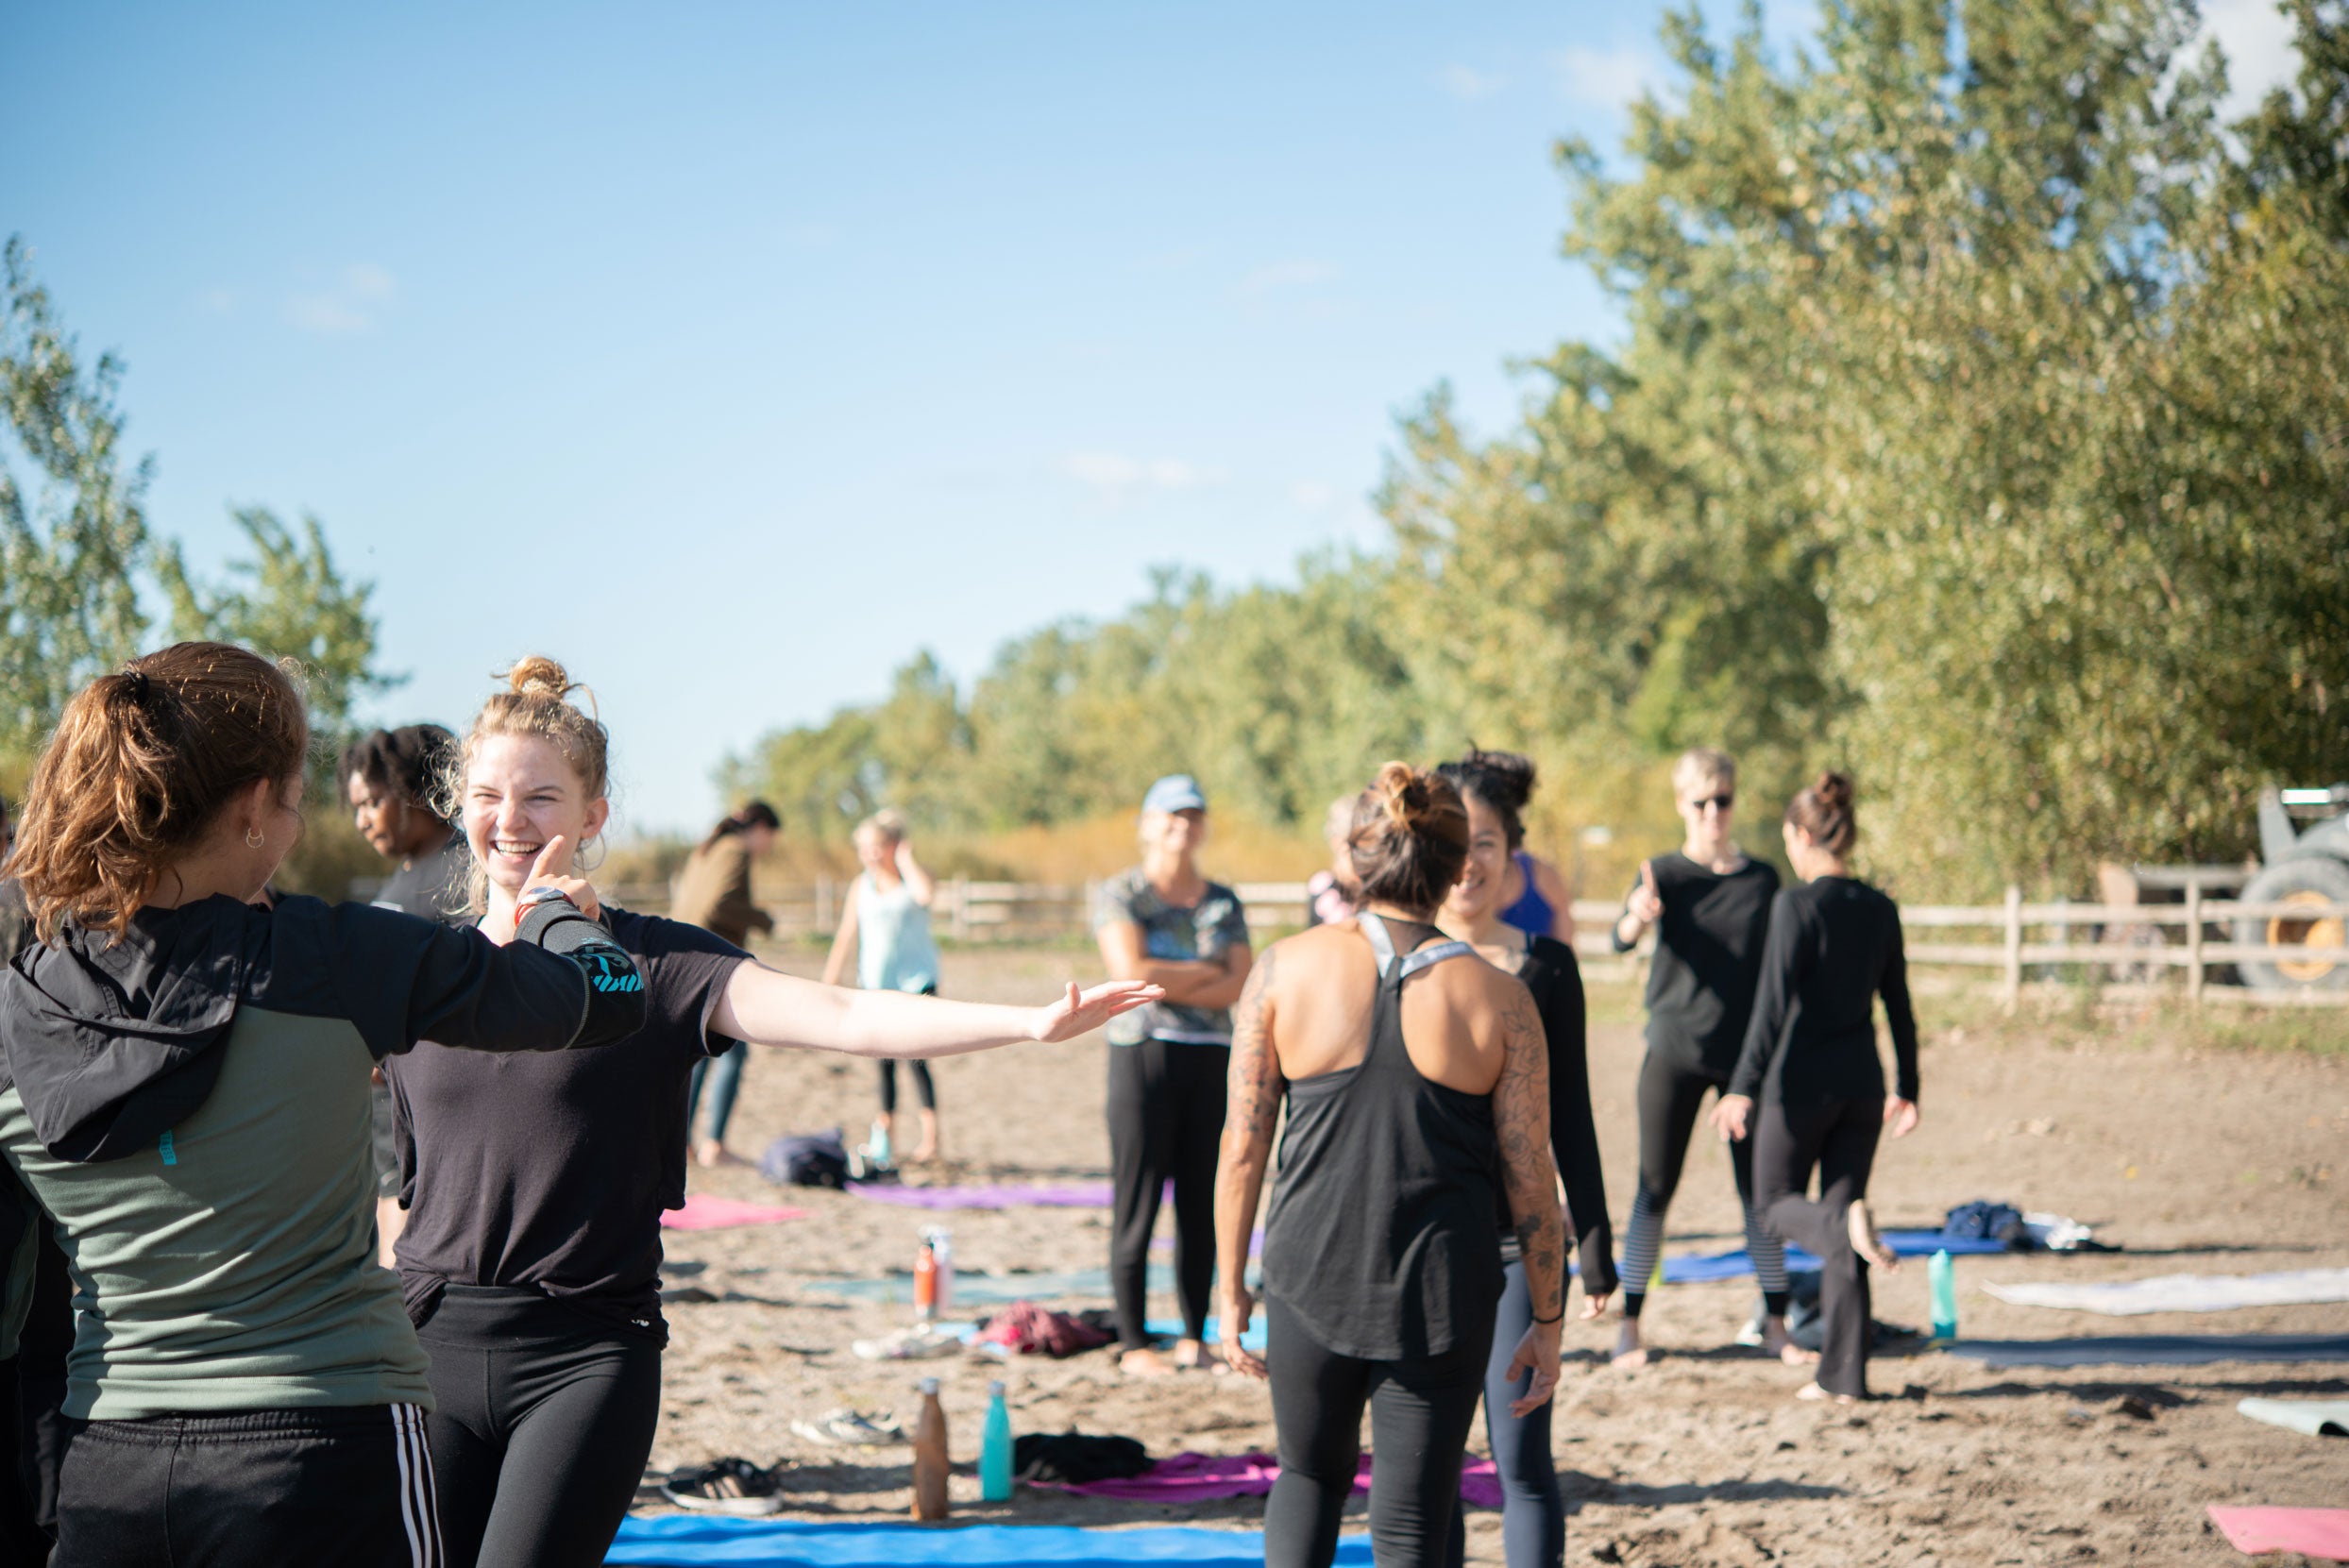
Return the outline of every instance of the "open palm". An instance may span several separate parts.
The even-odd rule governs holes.
[[[1065,995],[1055,1004],[1039,1009],[1031,1037],[1041,1043],[1073,1038],[1101,1026],[1112,1018],[1160,999],[1165,994],[1160,986],[1135,981],[1111,981],[1085,990],[1073,982],[1068,985]]]

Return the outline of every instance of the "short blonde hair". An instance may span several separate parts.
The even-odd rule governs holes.
[[[1734,791],[1737,773],[1735,760],[1725,750],[1709,747],[1694,747],[1683,752],[1675,763],[1671,777],[1676,795],[1685,799],[1700,788]]]
[[[900,843],[907,837],[908,826],[905,818],[894,808],[884,808],[870,815],[859,823],[854,831],[856,835],[870,834],[886,842]]]

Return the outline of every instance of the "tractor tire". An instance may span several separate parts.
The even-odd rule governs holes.
[[[2349,921],[2337,915],[2308,920],[2242,917],[2235,920],[2236,944],[2269,948],[2276,956],[2238,960],[2246,986],[2264,993],[2349,989],[2349,961],[2331,959],[2294,961],[2290,955],[2292,947],[2349,947]],[[2305,902],[2319,906],[2328,903],[2349,905],[2349,865],[2330,859],[2311,857],[2281,862],[2267,868],[2244,887],[2239,897],[2244,903]]]

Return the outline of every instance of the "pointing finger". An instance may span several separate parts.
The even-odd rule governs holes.
[[[548,878],[566,876],[569,872],[571,856],[568,841],[564,835],[557,835],[548,841],[534,861],[529,880],[534,882]]]

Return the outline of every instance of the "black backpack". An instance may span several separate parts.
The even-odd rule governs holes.
[[[758,1161],[761,1173],[776,1184],[845,1189],[849,1173],[849,1159],[841,1133],[836,1129],[821,1133],[783,1136],[770,1144]]]

